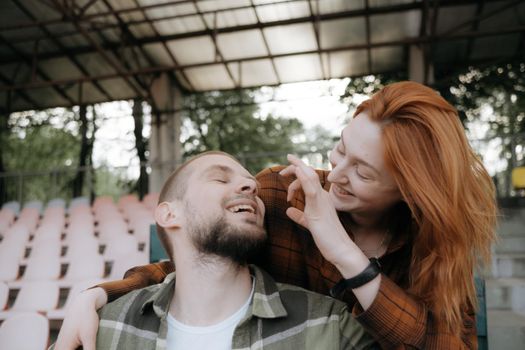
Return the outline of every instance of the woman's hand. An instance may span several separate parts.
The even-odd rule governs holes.
[[[329,197],[328,193],[321,187],[318,175],[312,168],[306,165],[298,158],[292,155],[288,155],[288,160],[291,164],[279,173],[284,176],[296,175],[296,179],[289,185],[287,198],[289,202],[293,197],[295,192],[302,189],[305,195],[305,203],[304,212],[294,207],[288,208],[286,212],[290,219],[306,228],[310,231],[315,242],[322,255],[338,269],[344,278],[351,278],[362,272],[369,265],[369,260],[350,238],[341,223],[334,206]],[[377,295],[381,281],[381,274],[359,288],[352,289],[354,294],[364,310],[368,309]]]
[[[297,157],[292,155],[288,155],[289,166],[284,169],[279,173],[283,176],[294,176],[297,178],[289,185],[287,197],[288,202],[292,199],[296,191],[302,190],[305,195],[305,203],[304,212],[296,208],[292,207],[288,208],[286,212],[290,219],[304,227],[310,231],[317,246],[325,258],[336,266],[341,258],[360,250],[351,240],[340,222],[335,208],[329,197],[329,194],[322,188],[317,174],[314,169],[306,165]]]
[[[84,350],[96,350],[96,339],[99,323],[99,318],[97,312],[98,309],[107,303],[107,296],[103,288],[95,288],[86,290],[79,294],[68,307],[66,311],[66,315],[58,336],[54,349],[57,350],[74,350],[78,347],[82,345]]]

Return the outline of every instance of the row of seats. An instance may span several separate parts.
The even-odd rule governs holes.
[[[115,203],[111,197],[97,197],[91,206],[87,198],[75,198],[66,208],[66,202],[60,199],[52,200],[45,206],[36,201],[27,203],[22,208],[16,201],[3,204],[0,214],[0,320],[0,348],[22,348],[17,341],[24,341],[24,337],[18,338],[19,334],[36,334],[26,328],[32,325],[44,325],[45,343],[47,344],[49,329],[59,325],[71,300],[84,289],[104,281],[121,278],[130,267],[148,263],[149,237],[149,227],[154,222],[153,213],[159,195],[150,194],[141,201],[134,195],[123,196]],[[44,349],[46,345],[38,347],[30,345],[29,349]]]

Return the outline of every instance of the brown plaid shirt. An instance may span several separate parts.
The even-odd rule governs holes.
[[[403,290],[408,286],[408,274],[411,256],[411,246],[406,227],[409,223],[398,223],[390,230],[395,233],[395,238],[390,242],[387,253],[380,258],[383,275],[378,295],[368,310],[363,311],[353,294],[349,291],[339,297],[352,307],[354,316],[375,339],[386,349],[477,349],[477,341],[474,311],[464,313],[465,332],[460,338],[444,330],[442,325],[423,303]],[[343,277],[334,266],[324,259],[308,231],[292,222],[286,215],[285,211],[289,206],[286,200],[287,190],[290,180],[281,177],[278,173],[283,167],[274,167],[262,171],[256,176],[261,185],[260,196],[266,207],[266,216],[265,221],[269,239],[269,244],[266,252],[254,262],[266,270],[279,282],[300,286],[319,293],[328,294],[330,289]],[[171,261],[133,268],[125,274],[125,280],[105,283],[100,286],[107,291],[110,301],[129,291],[162,281],[174,268]],[[290,204],[300,209],[304,209],[304,197],[299,193]],[[352,237],[349,227],[349,214],[339,213],[342,224]],[[327,171],[318,171],[323,187],[328,190]]]

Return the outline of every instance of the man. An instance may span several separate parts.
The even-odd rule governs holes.
[[[268,274],[255,266],[247,265],[246,260],[264,245],[266,233],[263,227],[264,206],[258,195],[256,179],[232,157],[221,152],[209,152],[196,157],[187,162],[168,178],[161,192],[155,215],[161,242],[176,266],[176,272],[167,276],[163,283],[132,292],[103,307],[100,312],[100,320],[96,346],[100,349],[233,349],[359,349],[371,346],[373,341],[353,318],[344,303],[328,297],[288,285],[276,283]]]

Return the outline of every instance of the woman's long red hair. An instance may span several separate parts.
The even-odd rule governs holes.
[[[462,312],[477,305],[473,273],[480,263],[488,263],[490,259],[490,247],[495,238],[495,229],[497,210],[494,186],[489,175],[481,162],[469,145],[455,109],[433,90],[415,82],[399,82],[387,86],[359,106],[355,114],[366,112],[372,119],[382,125],[386,164],[396,181],[404,200],[410,209],[416,229],[412,232],[413,244],[408,292],[420,297],[450,332],[459,334],[463,328]]]

